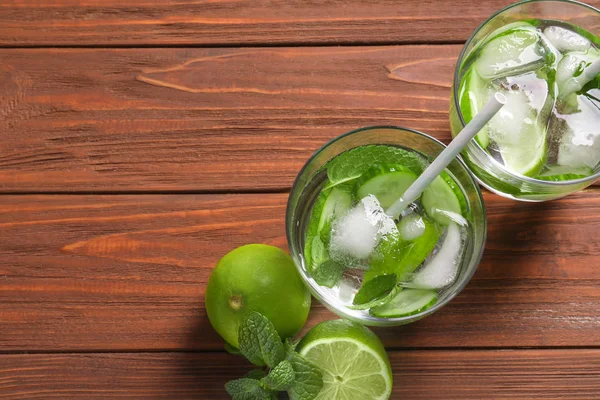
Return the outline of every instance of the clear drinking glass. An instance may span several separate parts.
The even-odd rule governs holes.
[[[567,0],[526,0],[509,6],[497,12],[491,16],[476,29],[467,41],[459,56],[455,71],[452,89],[452,97],[450,105],[450,123],[453,137],[465,127],[465,121],[461,112],[459,90],[461,81],[468,68],[467,61],[472,52],[494,31],[510,23],[518,21],[535,19],[540,20],[551,20],[569,23],[596,34],[600,23],[600,10],[580,2]],[[544,201],[559,198],[588,187],[600,177],[600,164],[595,166],[593,174],[584,178],[564,181],[554,181],[540,180],[511,172],[482,148],[476,140],[472,140],[466,149],[462,153],[463,159],[480,184],[499,195],[517,200],[535,202]]]
[[[303,255],[307,230],[310,219],[312,207],[326,180],[326,173],[323,168],[327,162],[344,152],[359,146],[374,144],[380,144],[400,147],[417,152],[431,161],[445,148],[444,144],[429,136],[413,130],[397,127],[382,126],[363,128],[344,134],[326,144],[309,159],[297,176],[288,199],[286,218],[286,231],[289,248],[293,259],[303,279],[315,297],[329,309],[340,316],[366,325],[387,326],[406,324],[422,318],[434,312],[445,305],[463,289],[473,275],[480,261],[485,243],[487,226],[483,199],[478,184],[460,159],[455,159],[446,170],[458,184],[467,202],[467,218],[471,230],[468,242],[460,262],[458,275],[455,281],[441,292],[437,303],[432,307],[422,312],[409,316],[394,318],[379,318],[350,309],[339,303],[329,293],[327,289],[318,285],[308,271]]]

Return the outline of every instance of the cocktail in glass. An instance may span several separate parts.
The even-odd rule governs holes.
[[[484,204],[477,183],[458,158],[430,185],[420,197],[399,215],[388,215],[386,211],[403,193],[432,160],[444,149],[444,145],[431,137],[408,129],[392,127],[372,127],[351,132],[334,139],[313,155],[298,175],[289,197],[286,218],[286,228],[291,254],[302,276],[315,297],[340,316],[370,325],[398,325],[414,321],[432,313],[451,300],[468,283],[479,262],[485,241],[486,227]]]
[[[477,136],[463,152],[465,162],[484,187],[503,196],[523,201],[543,201],[561,197],[589,186],[600,176],[600,75],[591,72],[594,61],[600,60],[600,38],[596,35],[600,21],[600,11],[584,4],[571,1],[528,0],[508,7],[494,14],[477,29],[467,42],[458,60],[453,83],[450,115],[452,134],[456,135],[471,119],[494,92],[499,91],[507,96],[507,104]]]

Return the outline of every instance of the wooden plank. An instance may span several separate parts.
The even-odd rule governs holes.
[[[237,246],[251,242],[264,243],[286,248],[284,225],[286,194],[237,195],[0,196],[0,351],[32,351],[222,349],[222,342],[209,325],[204,307],[203,292],[212,269],[223,255]],[[473,280],[459,296],[436,314],[411,325],[377,331],[389,347],[599,346],[600,341],[600,239],[597,234],[600,223],[600,188],[593,188],[560,200],[539,204],[521,203],[486,194],[489,226],[487,247],[481,264]],[[335,316],[315,303],[307,327]]]
[[[393,46],[387,47],[253,49],[186,49],[88,50],[82,49],[2,50],[5,62],[0,69],[0,192],[125,191],[155,191],[178,190],[211,191],[280,190],[290,188],[297,173],[310,155],[330,139],[356,128],[375,125],[400,125],[423,131],[447,143],[450,139],[448,112],[452,75],[460,46]]]
[[[166,3],[148,0],[130,0],[126,2],[114,0],[97,1],[51,0],[5,0],[0,7],[0,45],[8,46],[71,45],[159,45],[304,44],[319,43],[336,44],[359,43],[430,43],[466,40],[475,28],[494,12],[513,2],[512,0],[492,0],[484,2],[431,0],[424,2],[397,2],[388,0],[364,1],[357,0],[293,1],[278,0],[243,2],[231,0],[207,1],[179,0]],[[589,4],[600,7],[600,0],[587,0]]]
[[[332,138],[350,130],[369,125],[401,125],[424,131],[444,140],[450,140],[448,113],[450,87],[455,61],[461,46],[403,46],[397,47],[243,49],[104,49],[2,50],[0,72],[0,192],[23,191],[212,190],[284,189],[290,187],[296,174],[312,153]]]
[[[252,368],[243,358],[223,353],[163,353],[97,354],[93,354],[11,355],[0,356],[0,391],[5,399],[45,399],[54,398],[87,399],[222,399],[227,398],[223,385],[229,380],[242,376]],[[509,351],[487,350],[461,351],[389,351],[393,373],[394,385],[391,399],[436,399],[459,400],[491,398],[496,399],[567,399],[571,400],[596,399],[600,390],[600,350],[583,349],[579,350],[515,350]]]

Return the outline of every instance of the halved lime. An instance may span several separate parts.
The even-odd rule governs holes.
[[[322,322],[310,330],[300,343],[297,350],[303,356],[322,370],[323,374],[323,387],[315,400],[384,400],[390,398],[392,387],[392,373],[388,357],[380,340],[373,332],[360,324],[344,320],[335,320]]]

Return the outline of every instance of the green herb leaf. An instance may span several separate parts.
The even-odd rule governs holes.
[[[234,355],[240,355],[242,354],[239,349],[238,349],[226,342],[225,341],[224,347],[227,352]]]
[[[284,349],[286,357],[287,360],[287,356],[290,352],[294,352],[300,340],[293,340],[290,338],[286,338],[284,344]]]
[[[375,278],[364,283],[353,299],[353,306],[365,306],[369,303],[383,298],[389,295],[397,285],[397,278],[395,274],[390,274],[388,275],[382,275],[375,277]]]
[[[283,360],[273,369],[269,373],[266,377],[262,379],[263,386],[268,389],[276,391],[284,391],[289,389],[293,383],[295,379],[295,373],[291,363],[287,360]]]
[[[380,164],[401,164],[420,176],[427,164],[425,159],[413,152],[399,148],[386,145],[369,145],[358,147],[345,152],[334,158],[326,164],[327,174],[332,186],[342,183],[350,181],[357,178],[370,168],[371,168],[374,162]]]
[[[319,393],[323,386],[323,379],[321,370],[305,359],[293,350],[291,350],[289,345],[286,344],[286,358],[291,364],[293,368],[295,376],[295,380],[291,387],[287,390],[290,400],[313,400]]]
[[[312,265],[313,269],[314,269],[321,264],[326,261],[329,257],[328,253],[322,241],[319,236],[315,236],[312,241]]]
[[[255,379],[241,378],[228,382],[225,386],[226,391],[231,395],[233,400],[268,400],[272,398],[272,392],[262,387],[261,382]]]
[[[268,365],[271,369],[284,359],[285,354],[282,342],[273,324],[264,316],[257,312],[250,312],[239,327],[239,337],[240,351],[249,361],[258,366]]]
[[[245,376],[245,378],[255,379],[259,380],[265,377],[266,375],[265,371],[264,370],[259,368],[257,368],[250,370]]]
[[[319,285],[324,286],[331,288],[336,285],[341,278],[344,271],[344,267],[332,260],[328,260],[323,263],[317,266],[313,271],[312,276]]]
[[[388,303],[394,299],[402,289],[402,288],[398,286],[394,286],[391,290],[382,296],[374,299],[366,303],[356,305],[348,306],[348,308],[356,310],[365,310],[370,309],[374,307],[382,306]]]

